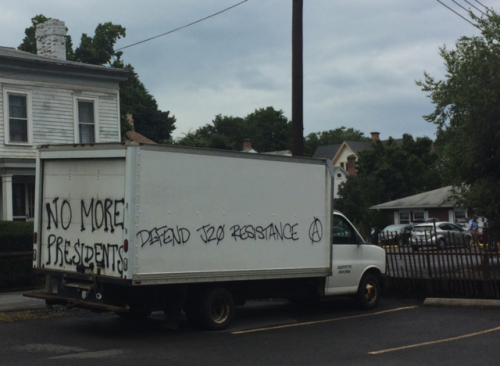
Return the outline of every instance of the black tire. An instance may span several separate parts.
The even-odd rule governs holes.
[[[377,307],[380,298],[381,292],[380,284],[376,274],[368,273],[363,276],[360,282],[358,290],[356,297],[356,300],[362,309],[373,309]]]
[[[219,287],[209,289],[194,302],[185,307],[186,314],[189,320],[194,321],[197,325],[199,327],[206,330],[216,331],[226,329],[234,315],[234,301],[230,292],[223,288]]]
[[[441,238],[441,239],[438,240],[437,247],[438,250],[444,250],[446,248],[446,244],[445,240]]]
[[[412,248],[413,251],[416,252],[419,250],[419,246],[417,245],[413,245]]]

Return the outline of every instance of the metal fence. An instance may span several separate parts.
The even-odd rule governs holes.
[[[386,249],[387,269],[393,280],[394,287],[411,291],[422,292],[426,295],[453,297],[457,295],[475,298],[500,298],[500,255],[499,251],[500,241],[500,228],[485,228],[482,238],[482,242],[472,243],[463,236],[459,241],[449,233],[443,238],[446,243],[445,247],[440,249],[436,240],[429,236],[417,242],[410,237],[400,240],[394,235],[382,238],[382,246]]]

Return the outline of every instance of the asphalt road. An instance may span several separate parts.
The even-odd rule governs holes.
[[[162,313],[155,313],[145,321],[126,321],[113,314],[94,314],[78,310],[62,316],[43,319],[44,313],[33,314],[35,319],[10,321],[3,321],[0,312],[0,365],[144,365],[366,365],[499,365],[500,310],[424,307],[419,303],[407,300],[383,298],[378,309],[367,311],[357,310],[349,298],[323,302],[315,311],[300,312],[284,302],[271,301],[253,302],[237,310],[237,317],[229,330],[221,332],[206,332],[195,329],[185,320],[177,331],[163,329],[161,325]]]

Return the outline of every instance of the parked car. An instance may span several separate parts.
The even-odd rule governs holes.
[[[429,223],[417,225],[412,231],[411,240],[411,244],[414,250],[416,250],[422,246],[429,246],[436,247],[441,250],[442,250],[450,246],[463,246],[467,248],[470,247],[472,240],[472,235],[466,230],[452,223],[446,222],[438,222],[434,223]]]
[[[409,244],[411,233],[415,225],[411,224],[399,224],[395,225],[390,225],[383,229],[380,235],[380,240],[381,244],[396,244],[398,245]]]
[[[424,222],[427,223],[440,222],[440,220],[439,219],[434,217],[432,217],[425,219]]]

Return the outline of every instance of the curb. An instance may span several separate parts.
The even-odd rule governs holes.
[[[423,306],[461,307],[472,308],[481,308],[496,309],[500,309],[500,300],[471,299],[462,299],[440,298],[426,298],[424,301]]]

